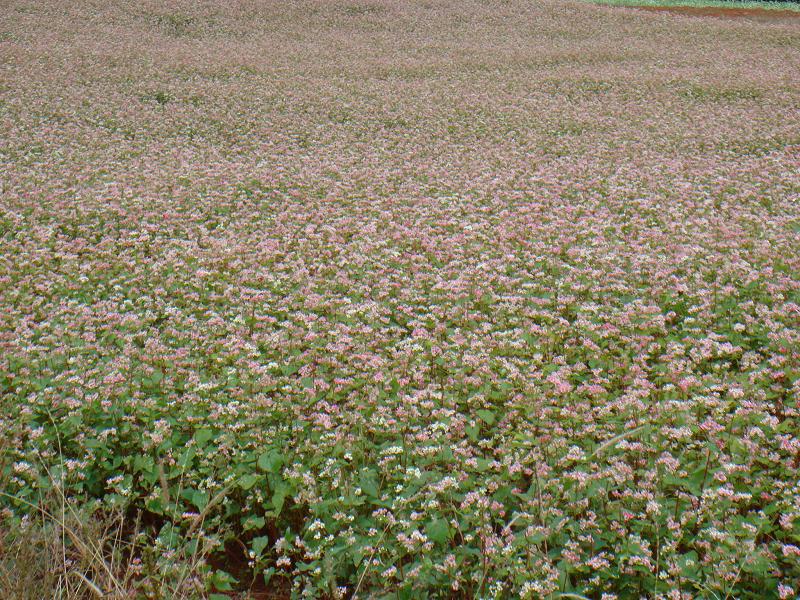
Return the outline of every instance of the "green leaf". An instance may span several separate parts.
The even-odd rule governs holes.
[[[202,510],[207,506],[209,499],[209,494],[205,491],[199,490],[195,490],[192,496],[192,502],[198,509]]]
[[[426,530],[428,538],[437,543],[442,544],[446,544],[450,539],[450,529],[446,520],[442,519],[435,519],[426,525]]]
[[[273,509],[276,516],[280,514],[284,505],[285,499],[289,492],[287,486],[280,485],[276,487],[276,488],[272,496]]]
[[[245,531],[258,530],[262,529],[265,525],[266,521],[263,516],[254,516],[247,517],[242,524],[242,526]]]
[[[214,435],[212,431],[208,429],[200,429],[195,432],[193,437],[198,446],[204,446],[208,441],[214,437]]]
[[[144,455],[134,455],[133,462],[133,470],[136,472],[141,472],[149,474],[153,471],[154,465],[154,461],[152,457]]]
[[[239,483],[240,487],[244,490],[249,490],[259,481],[260,477],[255,474],[246,474],[240,478]]]
[[[363,546],[359,546],[351,551],[350,555],[353,565],[357,567],[360,565],[366,553]]]
[[[185,450],[182,454],[177,462],[178,466],[182,469],[186,469],[191,463],[196,454],[195,447],[190,447]]]
[[[746,560],[745,560],[742,566],[743,571],[759,577],[766,577],[770,572],[772,565],[771,561],[759,553],[757,553]]]
[[[259,458],[257,463],[259,468],[270,473],[277,473],[284,463],[284,459],[281,453],[276,450],[270,450],[270,451],[263,453]]]
[[[380,494],[377,481],[377,475],[375,471],[371,469],[364,469],[361,473],[359,479],[359,484],[362,490],[369,496],[373,498],[378,498]]]
[[[225,571],[221,570],[218,570],[211,576],[210,581],[214,588],[221,591],[232,591],[233,589],[232,584],[238,581],[231,575]],[[231,600],[227,596],[225,600]]]
[[[254,553],[257,557],[262,555],[264,549],[269,545],[270,541],[267,536],[260,536],[252,539],[251,547]]]
[[[401,589],[397,591],[397,597],[401,600],[413,600],[416,596],[417,590],[409,586]]]
[[[145,500],[145,506],[147,510],[155,514],[164,514],[164,507],[160,498],[156,497]]]
[[[496,418],[494,413],[488,410],[483,409],[476,412],[477,416],[488,425],[490,426],[494,423]]]
[[[296,373],[300,370],[301,366],[300,364],[292,364],[288,365],[285,365],[280,368],[284,376],[288,376],[292,375]]]

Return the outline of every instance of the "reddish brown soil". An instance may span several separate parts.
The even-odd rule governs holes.
[[[690,16],[723,18],[728,19],[743,19],[766,23],[795,23],[800,25],[800,11],[782,10],[773,10],[754,8],[695,7],[683,6],[642,6],[635,9],[651,12],[664,13],[672,13]]]

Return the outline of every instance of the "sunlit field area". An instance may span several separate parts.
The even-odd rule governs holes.
[[[782,13],[763,19],[685,15],[564,0],[73,0],[0,1],[0,599],[369,599],[795,599],[800,593],[800,21]]]

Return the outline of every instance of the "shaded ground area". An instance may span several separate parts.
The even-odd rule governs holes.
[[[701,7],[681,6],[642,6],[633,8],[650,12],[671,13],[699,17],[710,17],[728,19],[744,19],[764,23],[791,23],[800,24],[800,12],[789,10],[780,10],[749,8]]]

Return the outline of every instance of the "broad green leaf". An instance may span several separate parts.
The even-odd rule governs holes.
[[[450,539],[450,529],[446,520],[444,519],[435,519],[426,525],[426,531],[429,539],[440,544],[446,544]]]
[[[284,463],[284,459],[280,452],[276,450],[271,450],[264,453],[258,458],[258,467],[263,470],[272,473],[277,473]]]
[[[494,413],[488,410],[482,409],[477,411],[477,416],[488,425],[490,426],[494,423],[496,418]]]
[[[254,553],[257,557],[262,555],[264,549],[268,546],[270,542],[269,537],[265,536],[260,536],[254,538],[251,543],[251,547]]]
[[[373,498],[379,498],[379,492],[377,480],[377,475],[375,471],[371,469],[364,469],[361,473],[359,479],[359,484],[364,493]]]
[[[208,492],[200,490],[195,490],[192,496],[192,502],[197,508],[201,510],[205,508],[208,504],[209,498]]]
[[[255,474],[246,474],[240,478],[239,483],[240,487],[244,490],[249,490],[259,481],[260,477]]]
[[[273,508],[275,515],[280,515],[284,505],[286,496],[287,496],[289,491],[286,486],[278,486],[272,496],[272,500]]]
[[[200,429],[195,432],[193,437],[198,446],[202,447],[211,439],[215,436],[212,431],[208,429]]]

